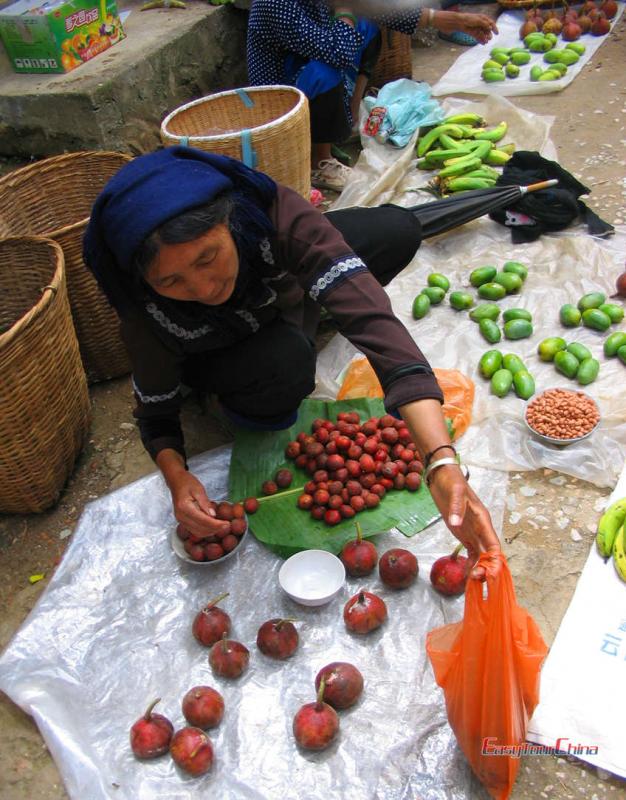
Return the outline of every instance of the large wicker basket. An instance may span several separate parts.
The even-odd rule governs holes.
[[[0,512],[15,513],[40,512],[54,504],[72,470],[88,430],[90,414],[88,390],[68,302],[62,248],[53,241],[38,237],[6,238],[0,242],[0,406]]]
[[[402,78],[412,78],[412,59],[411,36],[381,26],[382,45],[380,54],[370,81],[371,85],[379,88],[390,82]]]
[[[48,237],[59,243],[64,253],[69,300],[81,354],[88,379],[91,383],[129,373],[131,367],[119,333],[119,321],[82,259],[82,240],[94,200],[106,183],[131,157],[119,153],[101,152],[78,152],[42,160],[9,174],[0,180],[0,237],[31,235]]]
[[[161,127],[161,139],[165,145],[185,145],[232,157],[271,176],[274,180],[295,190],[308,200],[310,196],[310,131],[308,99],[299,89],[288,86],[257,86],[223,92],[207,96],[184,105],[170,113],[163,121]]]

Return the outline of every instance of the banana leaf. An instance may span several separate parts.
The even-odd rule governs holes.
[[[229,474],[229,496],[233,502],[249,497],[259,497],[260,507],[256,514],[249,517],[250,529],[256,538],[278,555],[284,558],[305,549],[322,549],[338,554],[345,543],[355,538],[355,520],[359,522],[366,538],[396,528],[409,538],[439,518],[439,512],[425,484],[414,494],[406,490],[389,492],[377,508],[361,512],[353,519],[348,519],[333,527],[312,518],[309,513],[297,508],[297,499],[310,476],[285,457],[284,451],[287,443],[295,439],[300,431],[310,432],[313,419],[320,418],[335,420],[340,411],[357,411],[363,421],[373,416],[381,416],[386,412],[381,399],[360,398],[337,402],[309,399],[302,402],[296,422],[291,428],[281,431],[261,432],[238,429],[235,435]],[[261,497],[261,486],[264,481],[272,479],[277,470],[284,467],[289,468],[294,475],[292,485],[287,489],[268,497]]]

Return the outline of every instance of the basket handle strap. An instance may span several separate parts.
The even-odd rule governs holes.
[[[248,109],[254,106],[254,102],[247,92],[242,88],[236,89],[237,94],[243,103]]]
[[[182,146],[187,147],[189,146],[189,137],[187,136],[182,136],[181,135],[179,144]]]
[[[250,168],[255,169],[258,163],[257,155],[252,145],[252,135],[250,130],[246,129],[241,131],[242,157],[243,163]]]

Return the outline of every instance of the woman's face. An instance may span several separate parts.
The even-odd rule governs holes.
[[[239,260],[236,246],[227,224],[222,222],[200,237],[187,243],[161,245],[159,253],[146,272],[145,278],[149,285],[159,294],[172,299],[184,301],[193,301],[213,306],[226,302],[233,293],[239,269]]]

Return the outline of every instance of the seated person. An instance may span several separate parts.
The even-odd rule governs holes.
[[[381,44],[379,24],[410,35],[419,27],[432,26],[445,33],[463,31],[482,43],[486,43],[497,29],[494,21],[486,15],[419,8],[414,10],[378,15],[372,21],[354,16],[348,4],[333,7],[322,0],[252,0],[248,29],[247,50],[248,77],[251,85],[293,84],[309,98],[311,119],[311,183],[318,188],[342,191],[351,171],[331,156],[331,144],[347,140],[354,120],[358,120],[358,109],[377,59]]]

